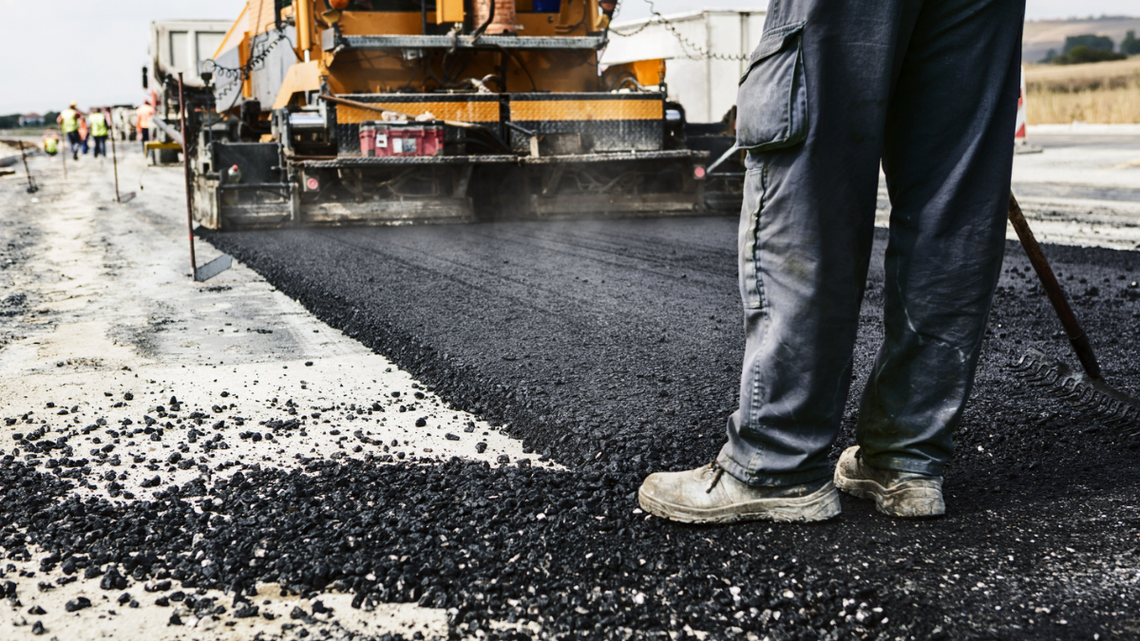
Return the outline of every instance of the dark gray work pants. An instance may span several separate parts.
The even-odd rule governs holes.
[[[740,227],[740,287],[745,309],[747,339],[738,411],[728,419],[728,441],[717,460],[730,474],[752,484],[794,485],[829,477],[828,450],[837,433],[850,385],[853,347],[871,249],[880,159],[885,173],[892,207],[885,270],[885,339],[873,367],[860,408],[856,437],[868,462],[876,468],[939,475],[952,454],[952,435],[970,391],[991,301],[1001,267],[1012,163],[1024,0],[771,0],[764,34],[738,91],[738,143],[750,149]]]

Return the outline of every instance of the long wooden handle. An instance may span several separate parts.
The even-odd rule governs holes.
[[[1014,195],[1010,193],[1008,217],[1062,324],[1073,348],[1086,374],[1092,379],[1102,380],[1100,368],[1088,338],[1071,308],[1060,285],[1033,234]]]

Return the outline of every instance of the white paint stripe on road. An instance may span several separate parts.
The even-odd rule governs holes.
[[[1140,250],[1140,203],[1108,200],[1025,197],[1019,197],[1018,200],[1037,240],[1042,243],[1106,248],[1120,250]],[[890,211],[886,188],[880,187],[875,223],[877,227],[888,228]],[[1017,241],[1018,237],[1012,227],[1007,224],[1007,240]]]

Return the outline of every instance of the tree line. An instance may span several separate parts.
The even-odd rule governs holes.
[[[8,115],[0,115],[0,129],[14,129],[20,127],[19,120],[23,114],[10,114]],[[56,128],[56,122],[59,112],[51,111],[43,114],[44,123],[41,127]],[[41,128],[37,124],[36,128]]]
[[[1060,53],[1053,49],[1049,50],[1045,58],[1042,62],[1061,65],[1089,63],[1124,59],[1132,55],[1140,54],[1140,42],[1134,30],[1129,30],[1122,40],[1118,52],[1114,42],[1110,37],[1091,34],[1086,34],[1067,37]]]

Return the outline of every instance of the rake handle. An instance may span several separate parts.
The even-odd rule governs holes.
[[[1062,324],[1079,361],[1086,374],[1092,379],[1103,380],[1100,368],[1087,335],[1081,326],[1069,304],[1059,283],[1032,232],[1012,191],[1010,196],[1008,217],[1048,297]]]

